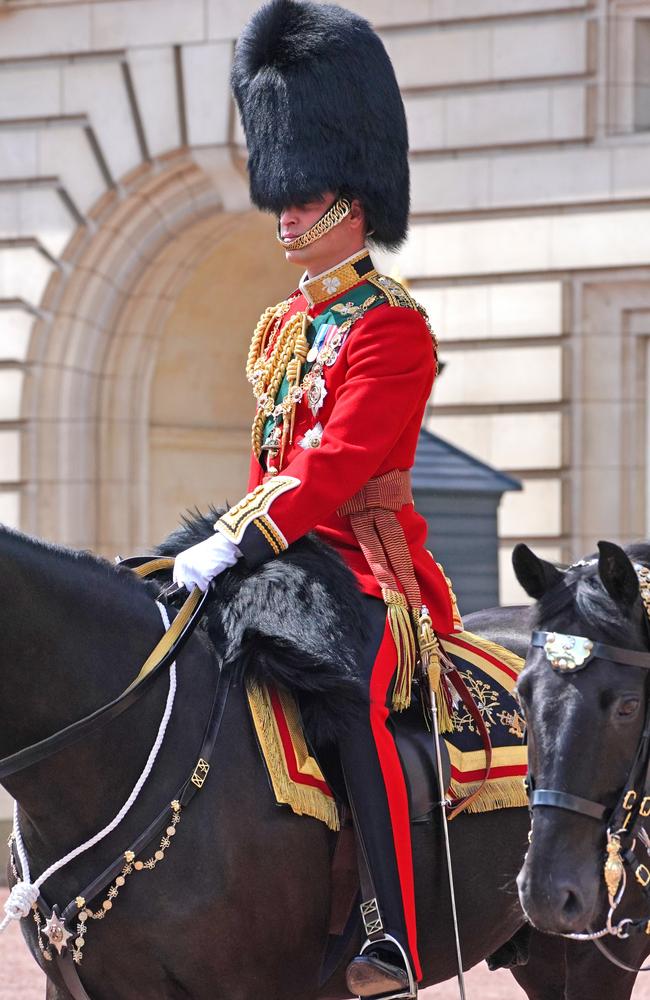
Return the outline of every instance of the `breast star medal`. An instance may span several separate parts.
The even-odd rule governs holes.
[[[65,928],[65,923],[61,920],[56,912],[52,912],[44,927],[44,932],[50,942],[56,949],[60,955],[67,946],[67,942],[73,935]]]
[[[322,376],[318,376],[313,381],[308,391],[307,398],[310,410],[314,416],[322,406],[325,398],[327,394],[327,390],[325,386],[325,381]]]

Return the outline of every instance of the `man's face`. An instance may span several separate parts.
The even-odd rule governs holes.
[[[340,223],[313,243],[301,249],[285,251],[287,260],[308,267],[313,263],[319,266],[321,261],[329,259],[341,260],[351,255],[356,249],[360,239],[363,244],[363,214],[356,200],[351,213]],[[304,233],[330,209],[337,199],[335,192],[327,191],[321,197],[304,204],[289,206],[282,210],[279,220],[280,235],[282,240],[288,243]]]
[[[336,198],[331,192],[327,192],[320,197],[304,204],[289,206],[283,209],[280,215],[280,234],[282,239],[287,242],[291,242],[306,231],[318,221],[321,217],[333,204]]]

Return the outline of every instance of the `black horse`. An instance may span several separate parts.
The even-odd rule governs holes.
[[[327,940],[333,836],[322,823],[275,806],[255,740],[242,684],[232,686],[204,786],[184,812],[162,860],[130,876],[99,921],[88,921],[79,973],[91,1000],[321,1000],[347,997],[342,971],[360,943],[358,929],[327,984],[319,980]],[[129,814],[109,837],[51,877],[42,889],[45,900],[65,905],[141,834],[192,771],[209,713],[220,662],[239,679],[252,671],[298,691],[317,737],[328,740],[355,694],[354,657],[363,636],[356,584],[338,556],[315,538],[306,538],[251,575],[240,564],[218,578],[204,631],[197,631],[178,658],[178,691],[167,733],[149,780]],[[0,673],[0,757],[6,757],[78,720],[123,692],[163,632],[153,586],[91,555],[49,546],[4,529],[0,533],[0,597],[4,615],[2,669]],[[20,805],[19,816],[33,881],[56,860],[104,827],[125,801],[143,767],[158,728],[168,691],[162,677],[124,714],[86,735],[84,739],[6,778],[4,784]],[[504,946],[524,924],[514,882],[527,845],[528,817],[524,809],[458,816],[451,826],[463,953],[468,968]],[[440,827],[438,819],[414,828],[418,921],[426,985],[455,975],[454,947]],[[586,994],[564,989],[572,963],[562,941],[532,932],[529,962],[512,970],[530,1000],[576,1000]],[[527,611],[503,609],[471,617],[467,626],[523,654],[528,643]],[[48,976],[48,1000],[70,1000],[54,963],[43,959],[32,914],[21,925],[33,956]],[[209,534],[213,517],[195,519],[160,548],[171,554]],[[329,708],[327,716],[313,711],[317,701]],[[102,895],[86,904],[101,910]]]
[[[637,567],[650,567],[650,544],[622,548],[601,541],[598,554],[563,571],[538,558],[523,545],[514,550],[514,565],[521,584],[538,602],[532,627],[543,634],[536,638],[517,686],[529,728],[529,779],[533,787],[533,828],[531,845],[518,880],[521,902],[532,924],[543,931],[560,935],[602,930],[608,914],[608,897],[604,877],[608,826],[613,834],[625,824],[629,833],[621,836],[623,855],[635,834],[637,859],[627,858],[627,887],[612,917],[614,926],[630,918],[635,924],[623,924],[624,944],[609,935],[601,940],[615,961],[602,959],[592,943],[570,945],[574,960],[570,996],[590,1000],[597,995],[613,1000],[629,1000],[639,967],[650,951],[649,925],[650,901],[634,878],[637,863],[650,862],[643,840],[643,796],[648,793],[648,754],[641,734],[648,725],[648,681],[650,666],[650,619],[641,597]],[[591,967],[600,958],[598,995],[588,981],[580,988],[580,965]],[[595,645],[573,644],[578,660],[562,658],[563,637],[585,637]],[[631,968],[629,972],[616,966],[616,960]],[[629,657],[628,650],[638,651],[640,655]],[[551,639],[547,654],[542,646]],[[631,788],[635,795],[624,797]]]

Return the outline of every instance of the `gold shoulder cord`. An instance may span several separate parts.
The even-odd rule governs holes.
[[[267,333],[280,308],[279,304],[266,308],[261,316],[255,328],[249,349],[246,365],[246,375],[248,380],[252,381],[254,376],[253,374],[258,361],[262,355]]]
[[[290,307],[290,301],[285,301],[264,311],[255,329],[247,361],[246,374],[258,404],[251,432],[251,441],[253,452],[256,456],[260,454],[265,423],[273,411],[280,386],[286,373],[293,386],[299,380],[301,368],[308,349],[305,336],[306,313],[301,312],[292,317],[276,338],[267,357],[264,356],[264,347],[274,324],[279,324]]]

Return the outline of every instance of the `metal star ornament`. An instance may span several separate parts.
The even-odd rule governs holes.
[[[308,402],[311,412],[315,416],[323,404],[328,392],[325,386],[325,379],[321,376],[317,376],[314,380],[308,392]]]
[[[65,924],[54,911],[47,921],[44,928],[44,932],[50,942],[56,949],[60,955],[67,946],[67,942],[73,935],[66,929]]]

